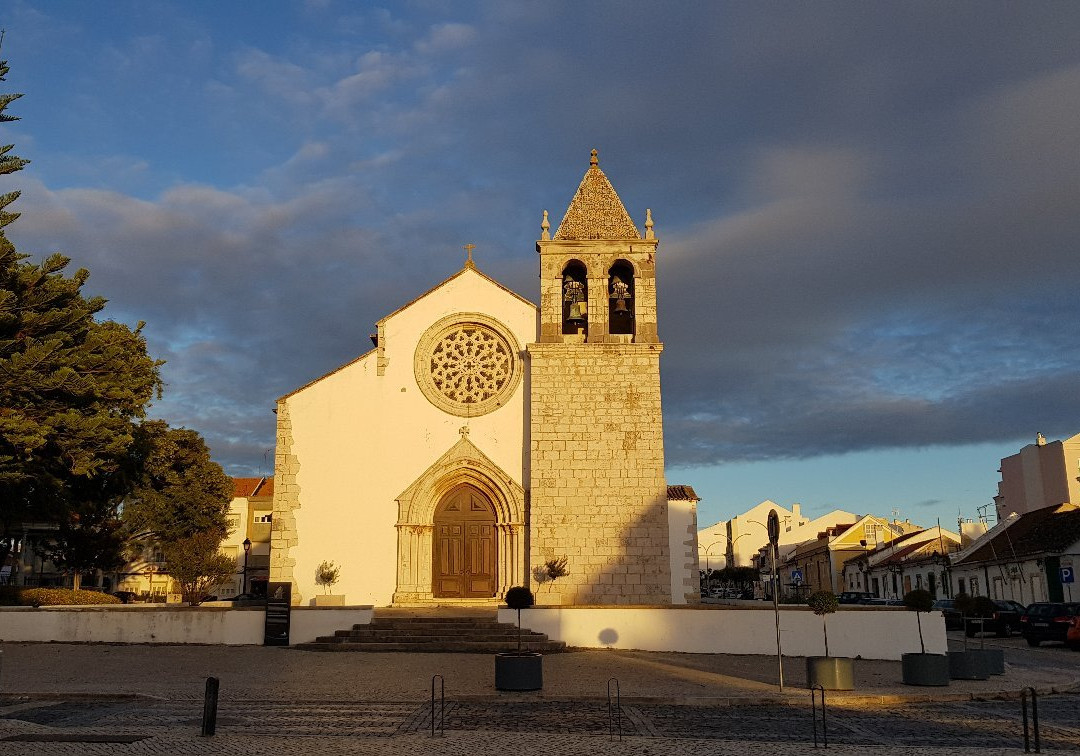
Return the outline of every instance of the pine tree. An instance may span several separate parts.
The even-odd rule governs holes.
[[[149,402],[161,393],[160,363],[148,356],[141,323],[134,329],[119,323],[96,320],[107,300],[81,294],[89,273],[82,269],[66,274],[69,259],[57,253],[35,264],[6,238],[2,229],[18,216],[6,210],[18,195],[17,191],[0,196],[0,565],[28,524],[52,524],[60,528],[75,528],[78,522],[104,520],[133,485],[138,473],[132,466],[132,450],[138,425]],[[10,154],[11,146],[0,147],[0,175],[19,171],[28,162]],[[3,111],[18,95],[0,95],[0,123],[15,120]],[[0,82],[8,72],[7,62],[0,62]]]

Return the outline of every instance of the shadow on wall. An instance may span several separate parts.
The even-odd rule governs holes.
[[[605,628],[598,633],[598,639],[601,644],[606,645],[612,645],[618,642],[619,636],[617,631],[612,628]]]

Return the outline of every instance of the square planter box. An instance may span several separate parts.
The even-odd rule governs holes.
[[[990,674],[987,664],[987,658],[978,651],[950,651],[948,657],[949,675],[951,679],[964,680],[987,680]]]
[[[1005,673],[1004,649],[981,649],[970,649],[968,653],[976,654],[983,657],[986,670],[992,675],[1000,675]]]
[[[327,595],[316,595],[314,598],[314,604],[316,607],[323,606],[344,606],[345,595]]]
[[[510,691],[527,691],[540,690],[543,684],[542,669],[542,655],[538,653],[526,652],[509,652],[496,654],[495,659],[495,686],[497,690]]]
[[[826,690],[854,690],[853,669],[853,659],[844,657],[806,657],[807,687],[811,688],[819,684]]]
[[[907,653],[902,655],[902,679],[904,684],[922,686],[949,686],[950,676],[949,656],[942,654]]]

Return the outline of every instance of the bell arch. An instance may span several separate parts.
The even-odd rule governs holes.
[[[571,259],[564,265],[561,278],[562,282],[562,333],[565,335],[588,334],[588,275],[586,265],[579,260]]]
[[[525,490],[467,439],[465,436],[397,497],[398,515],[396,526],[398,535],[396,588],[393,603],[413,603],[436,602],[432,580],[435,555],[435,516],[438,506],[456,491],[466,488],[475,490],[491,507],[494,514],[495,596],[502,596],[510,586],[523,584],[526,572],[525,537]]]
[[[613,263],[608,272],[608,334],[627,334],[633,336],[635,332],[635,270],[633,264],[624,259],[618,259]]]

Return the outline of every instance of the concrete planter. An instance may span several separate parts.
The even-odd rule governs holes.
[[[495,686],[497,690],[510,691],[525,691],[540,690],[543,684],[542,669],[542,655],[534,652],[508,652],[495,654]]]
[[[902,655],[902,680],[904,684],[922,686],[949,686],[950,676],[949,656],[941,654],[907,653]]]
[[[989,678],[989,671],[986,658],[979,651],[950,651],[948,655],[949,679],[964,680],[985,680]]]
[[[339,607],[344,606],[345,595],[322,594],[324,595],[316,595],[314,598],[314,605],[318,607],[323,606],[335,606]]]
[[[853,667],[853,662],[852,658],[828,656],[830,657],[806,657],[807,688],[820,685],[826,690],[854,690]]]
[[[968,653],[981,655],[984,659],[987,671],[992,675],[1000,675],[1005,673],[1004,649],[971,649]]]

